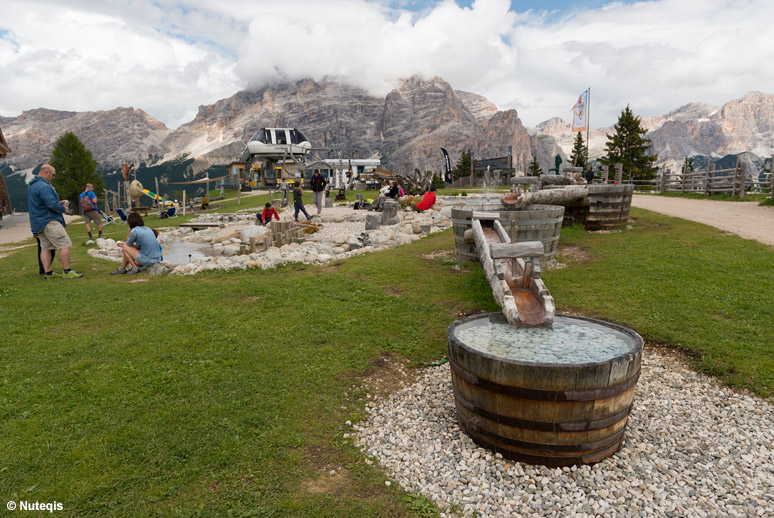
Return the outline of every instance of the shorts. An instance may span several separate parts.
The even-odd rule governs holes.
[[[92,222],[98,225],[102,224],[102,218],[100,213],[96,210],[86,211],[83,215],[85,224]]]
[[[72,243],[62,224],[56,220],[51,220],[46,226],[38,235],[42,250],[58,250],[72,247]]]
[[[149,259],[142,254],[142,252],[140,252],[137,257],[137,263],[141,266],[146,267],[151,266],[159,261],[155,259]]]

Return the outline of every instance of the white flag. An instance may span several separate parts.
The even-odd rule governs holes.
[[[572,132],[587,130],[588,118],[588,90],[585,90],[579,97],[577,102],[572,109],[573,116],[572,125]]]

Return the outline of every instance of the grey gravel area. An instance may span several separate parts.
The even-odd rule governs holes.
[[[722,387],[715,379],[696,373],[674,356],[649,349],[644,353],[642,370],[622,449],[615,455],[595,465],[566,468],[548,468],[509,461],[478,446],[459,430],[456,422],[448,364],[424,370],[415,383],[371,405],[367,419],[354,425],[356,440],[363,452],[380,462],[395,482],[408,491],[422,494],[440,506],[443,517],[464,516],[493,517],[571,516],[774,517],[774,404]]]

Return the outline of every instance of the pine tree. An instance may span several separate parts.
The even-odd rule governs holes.
[[[683,174],[688,173],[692,173],[695,171],[694,164],[694,158],[692,157],[686,157],[684,163],[682,167],[682,170]]]
[[[582,136],[582,132],[578,132],[575,140],[574,145],[570,159],[574,167],[581,167],[585,169],[587,162],[587,152],[585,144]]]
[[[78,198],[80,193],[84,191],[87,183],[91,183],[94,187],[94,192],[98,198],[104,193],[105,185],[102,175],[96,172],[96,163],[91,152],[87,149],[74,133],[66,132],[57,139],[54,145],[49,163],[55,168],[57,173],[52,183],[61,199],[69,199],[71,208],[80,207]]]
[[[615,133],[607,136],[606,150],[607,154],[599,160],[604,164],[613,167],[618,163],[622,164],[625,177],[635,177],[639,179],[650,179],[655,178],[657,170],[655,164],[658,155],[648,155],[651,140],[643,137],[647,132],[641,125],[641,117],[635,116],[627,104],[614,127]]]
[[[463,151],[460,158],[452,170],[452,177],[454,181],[462,177],[470,176],[471,164],[471,156],[472,152],[469,148],[469,150]]]
[[[540,166],[536,156],[534,156],[532,161],[529,166],[528,171],[528,176],[540,176],[543,172]]]

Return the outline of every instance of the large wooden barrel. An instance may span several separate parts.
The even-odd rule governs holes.
[[[544,247],[544,255],[541,259],[541,264],[545,266],[553,263],[557,252],[558,242],[563,219],[564,207],[551,205],[532,205],[521,210],[503,210],[502,204],[494,204],[472,205],[463,207],[453,208],[451,213],[457,258],[458,262],[478,262],[478,256],[474,243],[464,243],[464,232],[472,226],[472,211],[481,211],[498,212],[500,216],[500,222],[508,232],[512,242],[541,241]]]
[[[585,226],[587,230],[604,230],[625,227],[628,222],[633,190],[633,185],[619,184],[593,184],[589,186],[588,213],[585,220]]]
[[[634,395],[635,385],[639,377],[643,340],[633,331],[610,323],[580,317],[558,316],[555,322],[563,318],[575,324],[579,321],[600,325],[614,333],[624,333],[632,343],[626,352],[604,361],[585,363],[540,363],[507,359],[483,352],[462,342],[457,334],[460,327],[470,323],[480,325],[479,318],[498,324],[507,323],[502,313],[489,313],[456,321],[448,329],[448,347],[453,389],[459,425],[476,443],[510,459],[549,466],[564,466],[595,463],[615,453],[620,448]]]

